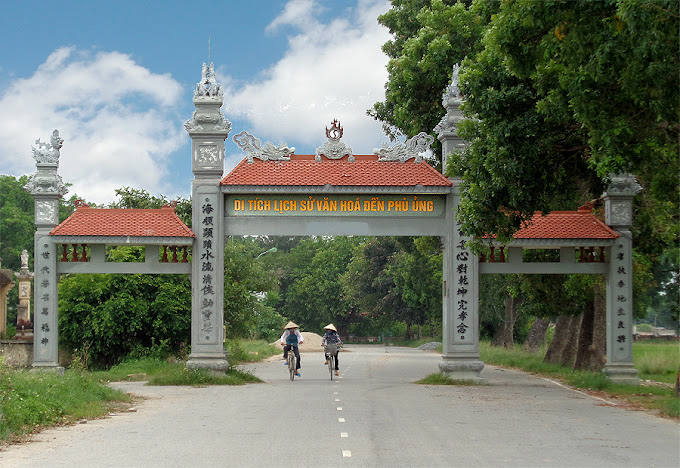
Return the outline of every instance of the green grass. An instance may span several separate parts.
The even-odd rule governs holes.
[[[435,373],[430,375],[420,380],[415,382],[416,384],[433,385],[449,385],[470,386],[487,385],[469,380],[459,379],[453,379],[449,377],[442,373]]]
[[[9,440],[15,437],[35,431],[39,427],[66,423],[85,418],[96,418],[108,413],[111,409],[130,401],[130,397],[123,392],[101,385],[98,381],[86,373],[67,370],[63,377],[47,371],[35,372],[24,370],[11,370],[3,368],[0,361],[0,440]]]
[[[240,363],[253,362],[257,362],[277,354],[281,354],[281,349],[271,345],[263,340],[240,340],[229,340],[227,343],[228,359],[230,364],[235,365]]]
[[[668,383],[675,383],[680,366],[680,347],[677,342],[647,341],[634,343],[633,348],[633,359],[636,367],[642,379]]]

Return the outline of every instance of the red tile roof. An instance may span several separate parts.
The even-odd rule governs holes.
[[[450,181],[426,162],[417,163],[412,160],[404,162],[392,162],[378,161],[377,155],[355,155],[356,160],[350,163],[346,157],[336,160],[323,159],[319,161],[314,161],[315,155],[292,155],[290,161],[264,161],[256,159],[250,164],[245,158],[221,181],[221,185],[252,186],[323,186],[327,184],[334,186],[413,186],[420,185],[428,187],[448,187],[453,185]]]
[[[524,227],[515,233],[514,238],[517,239],[613,239],[619,237],[617,233],[599,219],[589,210],[581,210],[577,211],[559,211],[551,212],[544,216],[539,211],[535,214],[530,222]]]
[[[158,209],[99,209],[80,205],[75,212],[51,231],[49,235],[66,236],[120,236],[143,237],[195,237],[193,232],[185,225],[175,213],[174,208],[169,206]]]

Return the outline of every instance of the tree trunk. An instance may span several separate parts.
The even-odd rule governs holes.
[[[606,362],[606,338],[607,334],[606,323],[606,301],[604,292],[598,284],[594,289],[595,295],[594,300],[593,339],[590,360],[590,371],[599,372],[603,369]]]
[[[590,362],[590,349],[592,345],[593,339],[594,304],[594,300],[589,300],[584,307],[583,317],[580,328],[576,357],[574,365],[574,369],[579,370],[588,370]]]
[[[547,332],[549,324],[549,320],[542,318],[537,318],[533,323],[522,349],[528,352],[535,353],[539,351],[541,347],[545,345],[547,337]]]
[[[409,322],[406,323],[407,326],[405,334],[405,340],[409,340],[413,339],[412,329],[412,324]]]
[[[519,315],[517,311],[518,306],[521,302],[521,298],[516,298],[509,295],[504,300],[505,321],[503,325],[496,333],[492,341],[492,346],[503,347],[512,349],[514,345],[514,327]]]
[[[559,363],[561,360],[562,351],[565,345],[567,336],[567,330],[570,319],[570,316],[559,315],[556,321],[555,329],[553,334],[553,338],[547,350],[544,358],[544,362],[549,363]]]
[[[581,325],[581,330],[579,338],[578,352],[574,368],[578,370],[584,370],[596,372],[601,371],[605,363],[606,345],[606,303],[600,287],[597,284],[594,289],[594,295],[593,299],[586,307],[584,311],[584,318]]]
[[[573,367],[576,355],[576,348],[578,341],[578,337],[582,315],[577,316],[558,316],[553,338],[544,358],[544,362],[559,364],[569,367]]]
[[[565,367],[572,368],[574,367],[578,345],[578,341],[583,314],[576,316],[571,316],[567,331],[567,337],[564,349],[563,348],[560,364]]]

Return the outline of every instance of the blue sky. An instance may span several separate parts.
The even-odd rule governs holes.
[[[277,144],[282,141],[296,148],[296,154],[311,154],[326,141],[325,128],[337,117],[345,129],[343,140],[357,154],[369,154],[386,140],[380,124],[364,114],[373,103],[383,99],[387,59],[379,47],[390,38],[387,30],[377,23],[377,16],[390,8],[387,0],[314,0],[172,1],[2,1],[0,22],[0,173],[18,176],[36,172],[30,148],[38,138],[48,142],[53,129],[58,129],[65,143],[61,151],[59,175],[72,186],[68,198],[74,193],[96,204],[115,201],[114,189],[126,186],[172,197],[189,197],[191,184],[190,140],[182,125],[193,112],[192,94],[196,83],[201,79],[201,63],[211,60],[225,92],[224,113],[233,126],[226,144],[226,173],[245,156],[230,138],[242,130]]]

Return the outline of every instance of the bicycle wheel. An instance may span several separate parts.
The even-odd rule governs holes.
[[[296,357],[292,349],[289,352],[289,368],[290,380],[293,381],[295,377],[296,371],[296,363],[297,365]]]
[[[332,353],[329,357],[328,362],[328,366],[330,375],[330,379],[332,382],[333,378],[333,372],[335,364],[335,357]]]

